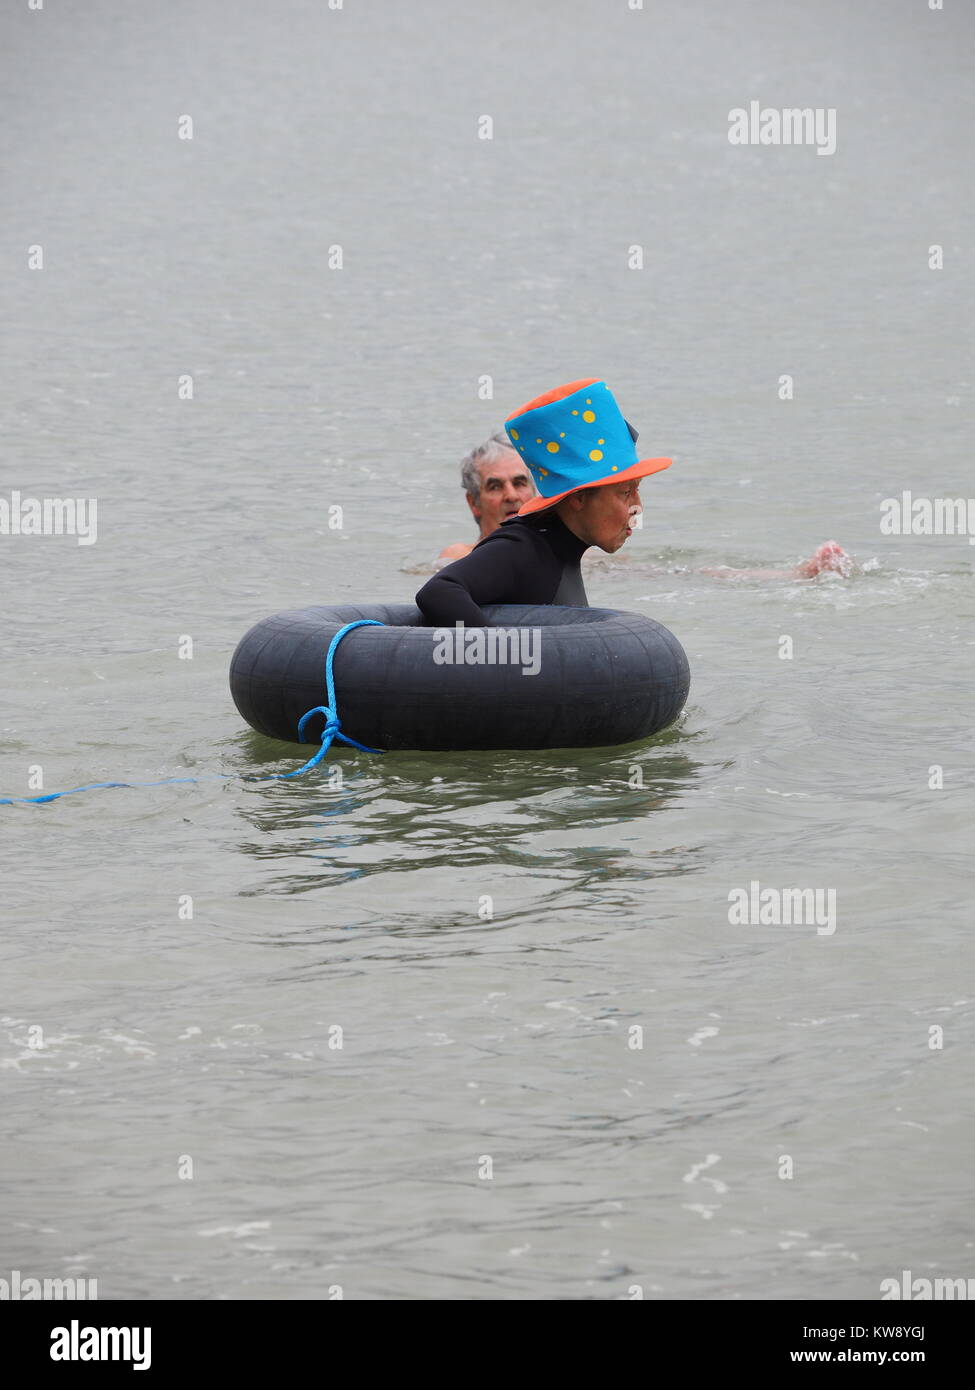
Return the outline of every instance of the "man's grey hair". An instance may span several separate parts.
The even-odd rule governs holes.
[[[462,487],[477,502],[481,486],[480,465],[484,463],[494,463],[506,452],[516,452],[507,435],[501,432],[494,435],[471,451],[462,461]]]

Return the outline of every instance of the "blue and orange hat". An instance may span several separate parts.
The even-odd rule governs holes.
[[[586,487],[606,485],[649,475],[671,466],[671,458],[637,459],[634,433],[625,421],[614,398],[605,383],[596,379],[576,381],[556,388],[532,400],[505,420],[505,428],[513,445],[529,467],[540,495],[529,500],[520,508],[519,516],[551,507],[570,494]]]

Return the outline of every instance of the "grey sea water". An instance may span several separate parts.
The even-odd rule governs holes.
[[[213,780],[2,806],[0,1275],[97,1278],[100,1297],[438,1299],[876,1299],[887,1276],[975,1277],[971,1206],[973,569],[967,536],[881,534],[884,498],[970,496],[973,478],[972,10],[911,0],[803,3],[414,3],[180,0],[141,6],[67,2],[3,13],[2,495],[97,498],[97,537],[0,535],[3,588],[0,794],[21,797],[82,783],[200,776]],[[439,549],[470,534],[458,460],[530,396],[586,374],[607,379],[648,452],[676,462],[644,484],[645,528],[588,577],[590,603],[653,615],[682,640],[693,668],[691,699],[679,725],[643,746],[537,754],[330,754],[344,781],[242,782],[236,774],[292,771],[302,754],[243,727],[226,689],[230,653],[246,628],[277,609],[352,599],[409,600]],[[729,144],[731,109],[835,108],[837,149]],[[729,893],[755,883],[835,892],[836,928],[730,923]],[[853,579],[719,581],[699,566],[789,564],[834,537],[860,560]]]

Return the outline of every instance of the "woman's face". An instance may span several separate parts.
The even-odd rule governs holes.
[[[597,547],[608,553],[617,552],[631,535],[637,514],[642,510],[639,493],[640,478],[623,482],[594,487],[569,497],[558,510],[565,524],[586,544]]]

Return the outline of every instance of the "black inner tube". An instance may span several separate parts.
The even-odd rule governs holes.
[[[553,606],[498,605],[484,610],[491,627],[461,631],[428,627],[415,605],[370,603],[307,607],[263,619],[243,637],[233,656],[230,674],[231,693],[242,716],[257,732],[294,743],[300,715],[326,701],[325,657],[331,639],[344,624],[366,617],[386,626],[356,629],[341,640],[334,657],[336,701],[343,731],[360,742],[383,750],[537,749],[612,746],[645,738],[671,725],[686,704],[690,671],[682,645],[665,627],[646,616],[607,609]],[[318,715],[305,729],[308,741],[319,738],[324,718]]]

